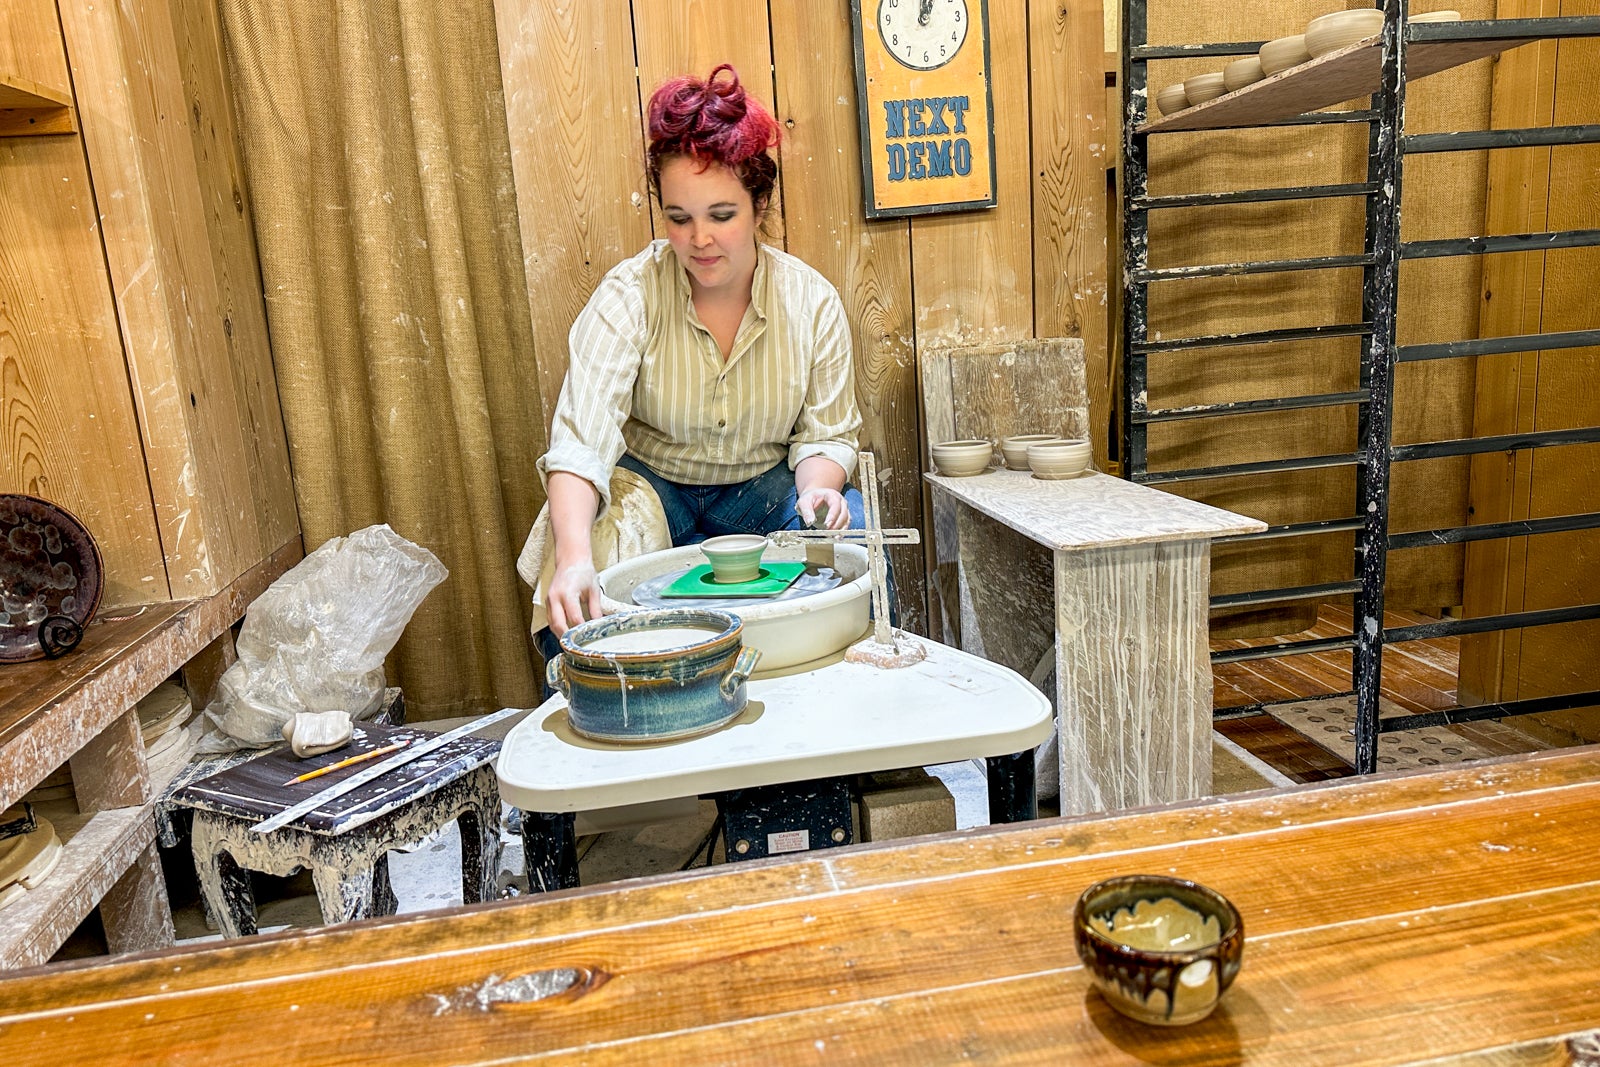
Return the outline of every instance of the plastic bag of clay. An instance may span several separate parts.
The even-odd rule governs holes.
[[[385,686],[383,663],[423,598],[447,576],[447,570],[431,552],[399,536],[387,525],[376,525],[324,543],[276,581],[249,607],[236,644],[239,659],[220,678],[217,698],[205,709],[208,728],[199,750],[214,753],[281,742],[283,725],[297,712],[347,711],[353,719],[364,719],[380,708]]]

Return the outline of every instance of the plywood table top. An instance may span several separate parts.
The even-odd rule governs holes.
[[[1204,539],[1266,530],[1264,522],[1111,476],[1092,471],[1073,479],[1041,480],[1024,471],[997,469],[976,476],[955,478],[929,473],[924,476],[936,488],[1053,550],[1068,551],[1168,541]]]
[[[961,1062],[1094,1065],[1201,1064],[1366,1067],[1399,1064],[1587,1064],[1600,1018],[1600,867],[1600,751],[1588,748],[1090,818],[1055,820],[834,850],[483,905],[13,977],[0,981],[0,1061],[9,1065],[78,1063],[381,1064],[931,1064]],[[1091,987],[1073,952],[1069,913],[1078,892],[1100,878],[1137,871],[1174,872],[1220,888],[1240,906],[1247,936],[1242,974],[1212,1017],[1183,1029],[1150,1029],[1118,1017]]]
[[[1015,671],[921,637],[929,655],[914,666],[888,670],[844,660],[843,655],[753,678],[748,684],[749,708],[729,725],[700,737],[658,745],[620,745],[588,741],[571,731],[565,699],[557,695],[517,724],[506,738],[497,767],[504,801],[530,811],[570,812],[671,799],[703,793],[1008,754],[1032,748],[1050,736],[1052,710],[1046,698]]]

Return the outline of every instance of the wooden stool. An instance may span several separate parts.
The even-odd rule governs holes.
[[[360,723],[350,746],[307,760],[297,760],[285,747],[183,787],[172,796],[172,804],[193,810],[192,844],[203,900],[226,938],[255,933],[258,927],[249,871],[285,876],[301,868],[310,869],[325,923],[336,923],[395,913],[396,903],[389,881],[387,852],[416,843],[452,820],[461,824],[463,899],[469,903],[493,899],[500,852],[500,801],[493,763],[500,743],[468,737],[458,739],[333,800],[293,824],[262,835],[248,827],[365,768],[360,764],[291,787],[283,784],[291,778],[362,751],[403,740],[422,741],[434,735],[413,727],[390,728]]]

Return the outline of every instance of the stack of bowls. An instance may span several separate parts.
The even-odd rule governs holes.
[[[1225,88],[1229,92],[1233,92],[1255,82],[1262,80],[1265,76],[1259,55],[1254,55],[1227,64],[1222,73]]]
[[[1282,71],[1309,61],[1312,57],[1306,49],[1305,35],[1301,34],[1269,41],[1261,47],[1258,54],[1264,75],[1269,77]]]
[[[1161,114],[1169,116],[1174,114],[1189,106],[1184,84],[1180,82],[1166,87],[1157,93],[1156,102]]]
[[[1187,79],[1183,83],[1186,97],[1192,106],[1223,96],[1226,91],[1222,72],[1197,75]]]
[[[1305,49],[1310,56],[1315,58],[1374,36],[1381,32],[1384,24],[1384,12],[1380,9],[1369,8],[1333,12],[1311,20],[1307,25],[1304,37]]]
[[[1007,467],[1014,470],[1029,470],[1028,449],[1033,444],[1060,440],[1060,436],[1053,434],[1025,434],[1006,437],[1000,445]]]
[[[960,477],[976,475],[984,472],[993,460],[993,445],[986,439],[967,439],[932,445],[931,452],[933,462],[939,473],[948,477]]]
[[[1092,450],[1088,441],[1081,439],[1069,439],[1033,444],[1028,449],[1028,462],[1035,478],[1047,480],[1056,480],[1077,477],[1088,470],[1092,459]]]

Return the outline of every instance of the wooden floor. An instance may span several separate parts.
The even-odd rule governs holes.
[[[1348,649],[1215,665],[1214,670],[1214,708],[1218,711],[1260,704],[1312,698],[1351,692],[1352,653]],[[1447,637],[1384,646],[1381,696],[1409,714],[1458,707],[1456,690],[1459,638]],[[1218,731],[1299,783],[1351,776],[1355,770],[1341,759],[1266,713],[1217,720]],[[1514,728],[1491,720],[1449,728],[1498,754],[1534,751],[1544,747]],[[1316,626],[1286,638],[1304,641],[1352,634],[1353,616],[1346,606],[1323,605]],[[1385,628],[1432,621],[1432,617],[1413,611],[1386,611]],[[1273,644],[1285,637],[1213,640],[1213,651]]]

